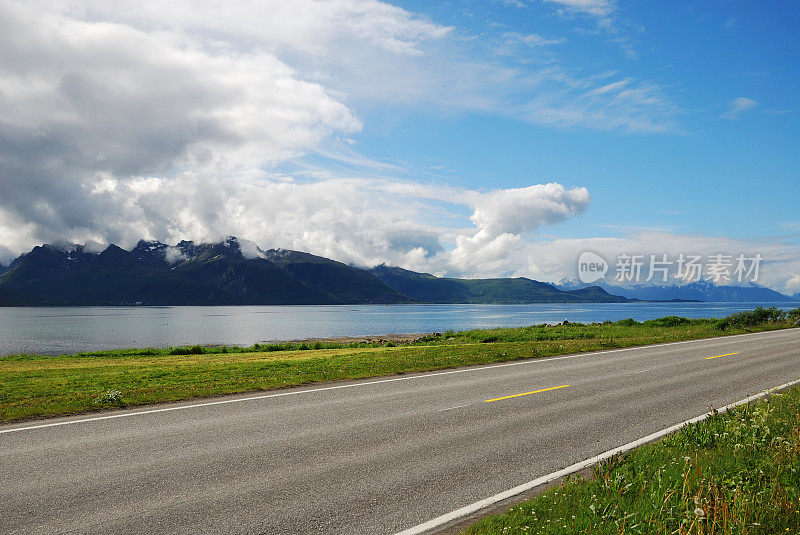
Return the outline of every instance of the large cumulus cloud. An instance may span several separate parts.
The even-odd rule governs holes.
[[[470,218],[480,231],[488,236],[496,236],[502,234],[520,234],[534,231],[539,226],[565,220],[584,211],[590,202],[588,189],[581,187],[569,189],[558,183],[549,183],[520,188],[498,190],[473,196],[474,212]]]
[[[23,3],[5,2],[0,5],[0,112],[0,219],[12,223],[0,229],[0,240],[10,249],[27,240],[85,236],[124,241],[145,230],[147,207],[137,204],[154,191],[147,178],[157,176],[168,181],[181,173],[235,177],[251,176],[264,166],[301,154],[335,132],[354,132],[362,126],[352,110],[318,84],[302,80],[292,69],[268,53],[235,54],[224,48],[218,51],[179,33],[147,32],[114,22],[89,22]],[[180,192],[184,196],[196,195],[192,189]]]
[[[521,237],[534,231],[542,225],[558,223],[583,212],[588,207],[591,198],[587,189],[582,187],[569,189],[558,183],[549,183],[520,188],[500,190],[483,193],[473,192],[469,197],[474,210],[470,218],[477,228],[475,234],[458,236],[456,242],[457,246],[452,253],[452,263],[465,272],[488,276],[517,263],[524,247]]]
[[[346,95],[321,83],[334,65],[374,65],[423,56],[423,44],[442,39],[452,31],[393,6],[371,0],[233,3],[222,8],[212,2],[116,2],[112,5],[76,0],[52,3],[34,1],[0,3],[0,183],[0,242],[3,261],[37,243],[56,240],[112,242],[128,247],[140,239],[217,239],[230,233],[255,240],[262,246],[293,247],[364,265],[387,261],[412,267],[467,272],[471,265],[538,226],[578,213],[589,199],[584,190],[570,192],[555,184],[515,190],[480,192],[378,176],[328,174],[323,170],[293,177],[276,171],[276,166],[358,131],[362,126]],[[454,223],[463,209],[472,209],[477,232]],[[463,255],[465,237],[475,254]],[[302,72],[288,65],[289,59],[302,66]],[[459,251],[453,257],[446,245]]]

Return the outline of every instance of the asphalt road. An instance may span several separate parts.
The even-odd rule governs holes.
[[[143,409],[114,414],[114,418],[53,425],[88,418],[80,417],[0,427],[0,533],[394,533],[700,414],[800,377],[800,328],[774,332],[520,362],[285,391],[247,400],[247,396],[226,398],[215,404],[179,404],[155,407],[184,409],[141,413]]]

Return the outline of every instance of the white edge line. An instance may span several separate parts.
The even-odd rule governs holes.
[[[479,511],[492,505],[530,490],[541,485],[577,472],[583,469],[597,464],[615,455],[629,451],[637,447],[656,440],[674,432],[687,425],[699,422],[710,416],[713,412],[708,412],[699,416],[671,426],[646,436],[567,467],[466,506],[418,525],[396,533],[395,535],[419,535]],[[800,378],[788,383],[772,388],[717,409],[718,414],[765,396],[772,392],[785,389],[800,383]]]
[[[438,412],[441,412],[453,410],[470,406],[472,404],[465,404],[463,405],[456,406],[454,407],[450,407],[446,408],[438,409]]]
[[[767,334],[784,333],[792,329],[778,329],[776,330],[708,338],[638,346],[609,350],[571,354],[562,356],[532,358],[518,361],[487,366],[474,367],[430,373],[419,375],[414,375],[309,389],[259,395],[240,398],[214,401],[131,412],[126,412],[80,419],[54,422],[7,429],[0,429],[0,435],[9,433],[121,418],[211,406],[243,402],[287,396],[350,388],[454,374],[475,372],[492,369],[522,365],[527,365],[581,357],[646,349],[656,349],[667,346],[708,341],[725,340],[741,337]]]

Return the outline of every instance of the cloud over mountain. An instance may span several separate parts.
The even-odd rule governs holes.
[[[116,2],[112,5],[78,0],[54,3],[35,1],[0,4],[0,112],[0,241],[4,260],[36,243],[61,239],[132,244],[142,237],[163,239],[214,238],[231,233],[359,261],[426,258],[441,251],[432,209],[442,218],[454,218],[435,184],[416,183],[402,197],[390,194],[409,185],[384,174],[375,178],[362,169],[354,176],[318,172],[309,178],[275,172],[276,165],[325,148],[332,140],[358,132],[363,125],[350,101],[356,98],[407,99],[492,108],[499,113],[515,113],[488,91],[520,80],[521,73],[489,63],[469,61],[443,44],[452,29],[388,4],[370,0],[279,2],[233,2],[222,8],[212,3]],[[531,189],[504,193],[459,191],[454,203],[476,208],[472,218],[480,233],[522,234],[570,209],[547,206]],[[504,203],[509,210],[500,219],[491,212]],[[430,76],[436,70],[464,78]],[[451,62],[451,69],[439,69],[444,60]],[[453,230],[444,240],[456,241]]]
[[[402,162],[372,159],[358,152],[358,137],[373,106],[427,113],[430,109],[515,120],[526,127],[612,131],[621,135],[674,131],[678,109],[661,84],[614,70],[571,69],[553,56],[528,56],[561,47],[571,39],[558,35],[510,32],[503,27],[487,38],[484,52],[475,44],[481,37],[377,0],[187,2],[65,0],[60,2],[8,0],[0,3],[0,242],[0,264],[39,243],[59,241],[109,243],[131,248],[141,237],[174,243],[182,239],[216,240],[233,233],[263,246],[297,249],[364,266],[387,262],[418,270],[465,276],[525,274],[554,279],[572,262],[573,247],[529,241],[540,229],[578,217],[591,205],[590,192],[565,176],[550,177],[533,168],[521,176],[504,176],[485,188],[422,174]],[[617,13],[616,3],[603,0],[556,0],[539,4],[604,19]],[[753,104],[733,102],[731,112],[740,113]]]

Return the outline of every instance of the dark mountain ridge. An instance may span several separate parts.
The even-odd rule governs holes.
[[[0,305],[100,305],[123,304],[176,305],[295,304],[403,303],[411,301],[382,283],[368,273],[341,263],[302,253],[273,251],[262,251],[248,241],[243,254],[241,241],[232,237],[220,243],[195,243],[187,240],[171,246],[157,242],[140,241],[130,252],[111,244],[99,254],[86,252],[81,245],[42,245],[17,258],[0,278]],[[279,264],[268,259],[283,256]],[[321,285],[315,278],[327,282]]]
[[[590,302],[627,302],[627,298],[611,295],[598,286],[566,291],[561,290],[550,284],[522,277],[514,278],[472,279],[444,278],[425,273],[414,272],[397,267],[380,265],[370,270],[377,278],[392,288],[416,301],[426,303],[500,303],[504,304]]]
[[[524,278],[472,279],[439,278],[432,275],[383,265],[370,269],[363,269],[304,252],[279,249],[262,250],[252,242],[231,237],[219,243],[197,243],[185,240],[173,246],[154,241],[140,241],[130,252],[112,244],[100,252],[93,247],[70,244],[41,245],[15,259],[0,277],[0,306],[57,305],[254,305],[301,304],[482,303],[626,302],[627,298],[611,295],[598,286],[564,291],[550,284]]]

